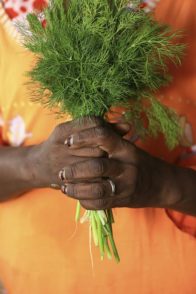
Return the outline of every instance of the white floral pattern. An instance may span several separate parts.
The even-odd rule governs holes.
[[[160,0],[145,0],[143,1],[144,5],[144,8],[143,8],[146,13],[148,13],[155,9],[156,7],[156,6]]]
[[[22,117],[18,115],[13,119],[10,122],[9,120],[8,135],[8,141],[9,145],[14,146],[12,147],[17,147],[23,144],[26,139],[31,137],[32,135],[32,133],[27,133],[25,123]]]

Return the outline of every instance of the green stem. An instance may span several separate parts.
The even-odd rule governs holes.
[[[104,237],[102,228],[102,224],[98,214],[96,212],[95,214],[97,225],[98,239],[100,252],[101,258],[102,261],[104,257]]]
[[[111,224],[115,222],[114,219],[113,213],[112,209],[109,209],[108,211],[109,219]]]
[[[109,238],[113,253],[115,258],[118,264],[119,261],[120,263],[120,259],[117,248],[116,247],[112,232],[111,231],[110,227],[109,229],[108,227],[108,231],[110,231],[111,233],[109,233],[108,238]],[[108,225],[110,224],[106,224],[106,227],[110,226]]]
[[[90,217],[91,225],[92,233],[95,246],[98,246],[98,242],[99,244],[98,239],[97,225],[96,222],[95,215],[93,215],[97,212],[91,211]]]
[[[81,205],[79,201],[78,200],[77,204],[75,217],[75,221],[78,222],[80,219]]]
[[[112,259],[112,255],[108,242],[107,236],[105,236],[104,239],[104,247],[106,251],[108,259]]]

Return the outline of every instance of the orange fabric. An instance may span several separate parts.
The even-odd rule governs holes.
[[[173,221],[177,228],[178,228],[184,232],[189,234],[193,236],[194,237],[196,237],[196,217],[188,215],[183,214],[179,212],[170,210],[166,210],[166,212],[169,218]]]
[[[121,262],[118,266],[112,261],[105,260],[101,263],[98,252],[93,248],[94,260],[94,275],[91,266],[88,241],[88,225],[80,225],[73,239],[69,240],[75,228],[74,220],[75,206],[75,201],[65,197],[60,192],[47,189],[30,191],[24,196],[0,205],[0,275],[9,294],[91,294],[112,294],[130,293],[137,294],[194,294],[196,290],[195,265],[196,243],[195,239],[179,230],[173,224],[162,209],[116,209],[114,230],[117,244],[121,258]],[[33,56],[18,45],[7,34],[2,26],[0,26],[0,103],[2,110],[3,118],[7,121],[19,115],[25,119],[27,131],[32,132],[32,137],[26,140],[26,144],[37,144],[47,138],[58,121],[50,111],[44,110],[38,105],[29,102],[29,93],[24,85],[25,79],[23,73],[33,64]],[[196,66],[194,55],[196,50],[196,20],[194,14],[196,4],[195,0],[162,0],[157,10],[157,18],[176,27],[185,29],[186,33],[185,41],[189,43],[188,51],[182,67],[177,70],[171,69],[176,74],[171,86],[162,92],[165,103],[175,108],[181,115],[185,115],[193,128],[193,139],[195,143],[196,129],[195,109],[196,101],[196,80],[195,76]],[[153,142],[149,140],[145,145],[146,150],[171,162],[175,160],[181,150],[177,149],[170,153],[159,140]],[[4,139],[8,128],[4,127]]]

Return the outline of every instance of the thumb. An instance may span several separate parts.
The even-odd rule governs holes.
[[[66,139],[71,135],[75,133],[81,132],[81,131],[89,129],[98,127],[103,125],[105,123],[104,122],[101,118],[95,117],[82,117],[82,118],[59,124],[55,129],[51,135],[50,138],[51,141],[62,144],[65,143]]]
[[[111,125],[114,131],[118,133],[120,135],[124,137],[126,135],[131,131],[131,125],[127,123],[117,123],[113,124],[113,122]]]
[[[122,139],[123,138],[112,129],[111,125],[108,124],[108,125],[87,129],[77,133],[72,134],[69,138],[67,144],[70,148],[70,149],[91,148],[96,148],[98,147],[110,155],[114,155],[116,152],[116,150],[121,150],[122,148],[123,142],[127,142],[126,141]]]

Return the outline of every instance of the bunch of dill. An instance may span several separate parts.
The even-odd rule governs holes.
[[[22,30],[25,37],[25,46],[36,54],[37,60],[36,65],[29,74],[33,83],[39,82],[40,86],[34,99],[52,108],[58,108],[60,114],[68,113],[74,118],[94,115],[103,117],[111,106],[124,106],[129,113],[129,120],[140,134],[151,134],[155,135],[159,132],[164,133],[168,147],[174,147],[178,140],[180,132],[176,115],[154,98],[154,92],[162,86],[167,84],[171,79],[168,73],[168,61],[179,65],[183,46],[176,41],[180,34],[171,31],[169,27],[158,23],[149,15],[145,14],[141,9],[136,8],[140,1],[135,0],[132,6],[128,5],[126,0],[71,0],[67,6],[63,0],[56,0],[43,12],[47,23],[44,28],[41,22],[39,16],[33,13],[28,15],[29,30]],[[144,113],[149,122],[147,128],[141,122],[141,117]],[[94,221],[98,218],[94,214]]]

